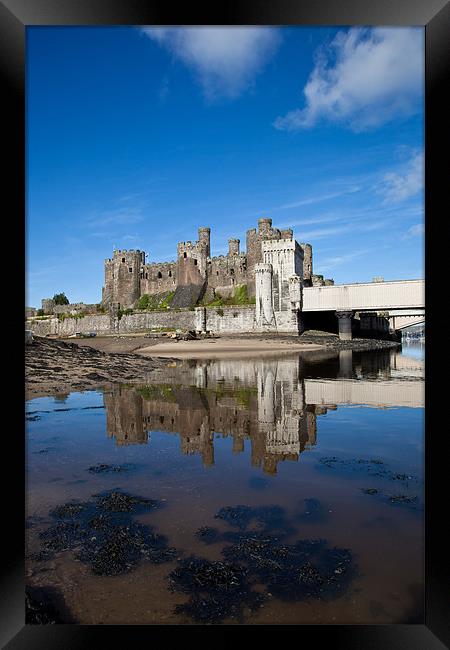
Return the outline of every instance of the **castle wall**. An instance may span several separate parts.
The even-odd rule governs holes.
[[[152,295],[176,290],[178,279],[178,266],[176,262],[166,262],[164,263],[156,263],[146,264],[141,267],[140,274],[140,295],[148,294]]]
[[[125,315],[120,319],[118,330],[121,333],[145,331],[150,329],[159,328],[171,328],[187,330],[194,330],[196,322],[194,311],[187,310],[185,311],[158,311],[146,312],[138,314]]]
[[[110,329],[110,320],[109,315],[88,315],[79,319],[73,318],[67,318],[60,322],[57,317],[45,320],[35,320],[27,322],[27,327],[32,330],[35,335],[40,336],[52,335],[69,336],[78,332],[86,333],[90,332],[105,333],[109,333]]]
[[[199,257],[190,256],[186,257],[179,257],[177,267],[178,286],[184,287],[190,285],[200,286],[204,284],[206,276],[206,259],[204,266],[204,272],[202,272],[201,265],[201,261]]]
[[[211,258],[208,262],[208,285],[216,290],[220,292],[220,288],[225,288],[234,289],[235,286],[242,284],[247,284],[248,275],[247,270],[246,255],[242,253],[224,256],[219,256]]]
[[[78,332],[85,333],[94,332],[101,334],[116,332],[121,333],[143,332],[158,328],[167,328],[191,330],[195,330],[196,320],[194,311],[182,311],[172,312],[168,311],[160,312],[154,311],[122,316],[120,320],[116,319],[115,327],[111,328],[110,315],[89,315],[79,319],[69,318],[60,321],[56,318],[44,320],[38,320],[26,321],[27,328],[32,330],[35,335],[40,336],[52,335],[69,336]]]
[[[254,307],[230,306],[224,306],[219,308],[212,307],[208,308],[201,307],[195,309],[196,319],[196,324],[195,329],[201,331],[205,325],[207,331],[218,333],[236,333],[253,331],[254,327],[255,313]]]

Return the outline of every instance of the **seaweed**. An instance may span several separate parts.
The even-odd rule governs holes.
[[[132,570],[140,560],[145,560],[155,564],[173,560],[177,554],[176,549],[169,547],[165,537],[154,532],[153,528],[134,521],[131,515],[138,512],[151,510],[160,506],[158,501],[134,496],[118,491],[112,491],[96,495],[92,501],[81,503],[67,503],[59,506],[50,512],[51,517],[57,520],[57,523],[40,533],[41,549],[39,553],[32,555],[34,559],[44,561],[52,558],[54,553],[69,550],[74,551],[76,558],[89,565],[94,574],[101,575],[115,575]]]

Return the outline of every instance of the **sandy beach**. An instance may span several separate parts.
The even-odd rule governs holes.
[[[136,351],[139,355],[164,358],[168,357],[187,358],[243,358],[248,357],[286,354],[305,351],[322,349],[320,345],[312,343],[296,343],[289,340],[243,339],[221,338],[219,339],[207,339],[203,340],[159,342],[154,345],[143,347]]]

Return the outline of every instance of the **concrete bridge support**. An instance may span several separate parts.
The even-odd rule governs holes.
[[[352,323],[353,311],[336,311],[336,315],[338,319],[339,332],[339,336],[340,340],[352,340]]]

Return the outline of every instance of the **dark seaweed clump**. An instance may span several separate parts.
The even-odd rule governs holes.
[[[264,595],[257,592],[252,591],[247,576],[247,570],[238,564],[219,561],[210,561],[202,558],[190,557],[181,561],[179,565],[169,576],[171,590],[189,594],[190,598],[187,603],[176,606],[176,613],[186,614],[195,621],[202,623],[217,623],[227,618],[235,618],[242,619],[245,607],[253,611],[259,608],[265,599]]]
[[[89,467],[88,470],[91,473],[97,474],[114,473],[125,472],[134,469],[134,465],[130,464],[112,465],[102,463],[94,466]]]
[[[155,563],[168,562],[176,556],[176,550],[167,546],[166,538],[154,532],[153,528],[134,521],[132,515],[159,507],[159,502],[130,495],[122,492],[114,491],[93,496],[94,500],[82,503],[70,503],[60,506],[50,513],[52,517],[58,520],[56,524],[41,533],[41,552],[34,559],[50,559],[56,551],[73,550],[77,558],[89,565],[96,575],[115,575],[129,571],[142,559]]]
[[[417,496],[412,496],[400,494],[397,495],[395,495],[389,496],[389,501],[392,503],[407,503],[405,504],[415,503],[419,500]]]
[[[277,537],[249,534],[242,535],[236,544],[223,548],[223,555],[228,561],[242,562],[255,582],[264,584],[273,595],[285,601],[299,601],[313,598],[327,600],[337,597],[345,591],[355,574],[355,570],[352,564],[352,555],[348,549],[328,548],[326,540],[299,539],[295,544],[283,544]]]
[[[202,527],[196,533],[197,538],[207,544],[225,542],[222,552],[225,561],[214,561],[193,557],[181,561],[178,567],[169,576],[171,590],[189,594],[190,598],[187,603],[177,606],[176,611],[187,615],[195,621],[205,623],[218,623],[227,618],[241,619],[246,609],[256,611],[270,594],[284,601],[298,601],[315,599],[330,600],[343,594],[349,586],[357,571],[350,550],[328,547],[326,540],[302,539],[290,545],[284,542],[292,530],[288,523],[285,511],[280,506],[252,507],[239,505],[221,508],[215,517],[226,521],[234,530],[222,532],[210,527]],[[307,498],[304,503],[311,513],[317,511],[322,517],[320,502]],[[256,591],[254,587],[264,587],[267,592]],[[251,523],[256,524],[256,529],[248,529]]]
[[[403,483],[416,482],[418,481],[417,477],[403,473],[395,472],[387,468],[383,460],[377,459],[365,459],[361,458],[353,459],[340,459],[336,457],[324,457],[319,459],[320,465],[330,469],[339,469],[343,471],[351,471],[364,472],[372,476],[383,478],[394,481],[398,481]]]

